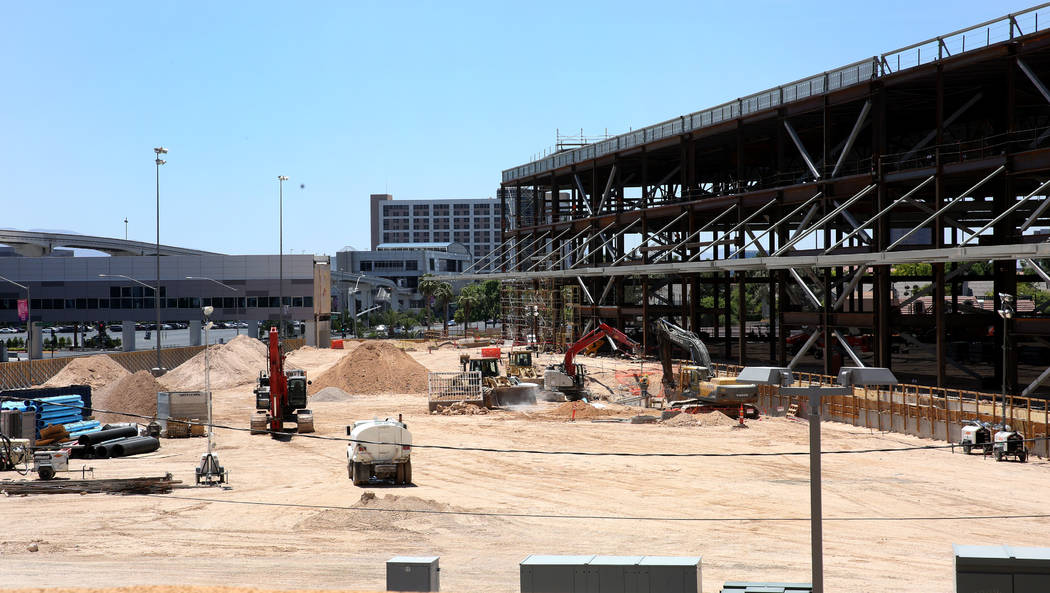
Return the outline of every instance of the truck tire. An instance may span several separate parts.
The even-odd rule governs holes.
[[[967,443],[962,445],[962,449],[964,453],[964,454],[968,455],[972,454],[971,453],[972,448],[971,445]]]
[[[1025,463],[1027,459],[1027,453],[1026,451],[1022,451],[1017,454],[1017,457],[1020,463]]]
[[[397,465],[396,472],[395,484],[401,485],[405,485],[405,464],[403,463]]]
[[[995,461],[1000,462],[1002,461],[1003,457],[1002,453],[1000,450],[996,449],[994,450],[993,451],[993,457]]]
[[[410,460],[403,463],[404,469],[404,485],[412,485],[412,475],[411,462]]]
[[[347,466],[348,474],[348,478],[354,481],[355,478],[353,474],[353,466],[352,462],[348,462]]]
[[[353,462],[353,484],[356,486],[360,486],[366,482],[368,478],[364,474],[364,465],[358,462]]]

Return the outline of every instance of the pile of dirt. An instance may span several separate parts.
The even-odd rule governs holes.
[[[666,426],[698,426],[702,427],[723,426],[733,426],[738,422],[719,411],[713,411],[711,412],[694,414],[682,413],[662,422]]]
[[[254,382],[258,376],[259,372],[265,369],[267,361],[267,348],[263,342],[245,335],[240,335],[224,344],[210,346],[208,350],[210,369],[210,385],[212,390],[223,389]],[[169,389],[175,391],[204,390],[205,352],[202,351],[162,377],[161,382]]]
[[[443,406],[439,405],[436,410],[431,413],[434,415],[443,415],[447,416],[460,415],[486,415],[490,411],[486,408],[464,402],[456,402],[448,406]]]
[[[581,419],[596,418],[602,416],[602,410],[582,401],[572,401],[563,403],[553,409],[546,412],[545,415],[561,419]]]
[[[390,343],[372,341],[360,345],[329,369],[314,379],[310,389],[310,393],[316,393],[327,387],[337,387],[351,394],[382,394],[389,393],[406,394],[427,392],[428,370],[405,353]]]
[[[355,397],[340,389],[337,387],[325,387],[310,397],[310,402],[330,402],[351,401]]]
[[[157,391],[167,391],[152,375],[149,371],[142,370],[132,374],[128,374],[110,384],[94,395],[92,405],[97,409],[124,412],[150,417],[157,414]],[[125,416],[121,414],[95,412],[94,417],[102,423],[113,422],[126,422],[147,423],[148,419]]]
[[[126,369],[106,354],[84,357],[79,357],[72,360],[57,374],[42,385],[46,387],[61,387],[71,385],[89,385],[94,392],[130,374]]]
[[[387,533],[395,531],[428,531],[438,527],[450,528],[460,524],[469,524],[470,518],[454,515],[428,514],[433,511],[444,512],[454,512],[463,510],[443,503],[413,496],[386,495],[382,498],[377,498],[374,492],[365,491],[359,500],[348,509],[330,509],[319,511],[298,522],[294,528],[299,531],[362,530],[375,530]]]

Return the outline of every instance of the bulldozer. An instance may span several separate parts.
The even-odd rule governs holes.
[[[537,379],[539,375],[533,365],[532,351],[528,350],[511,350],[507,355],[506,374],[508,378],[515,377],[520,380],[527,381]]]
[[[720,411],[734,418],[738,417],[742,408],[746,418],[757,418],[759,414],[755,404],[757,400],[757,385],[739,383],[735,377],[717,377],[711,369],[712,363],[706,347],[696,334],[680,327],[664,319],[658,319],[654,327],[660,341],[660,356],[663,369],[663,385],[665,400],[668,404],[688,412]],[[682,364],[675,376],[671,359],[671,345],[677,345],[690,353],[692,364]]]
[[[499,367],[500,358],[495,357],[470,357],[460,362],[465,362],[464,370],[480,372],[482,383],[484,405],[489,408],[519,405],[536,404],[536,386],[529,384],[518,385],[518,379],[506,376],[500,374]]]

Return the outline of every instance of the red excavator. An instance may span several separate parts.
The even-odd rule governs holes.
[[[602,322],[593,330],[569,347],[565,354],[563,363],[547,369],[544,374],[544,386],[546,390],[562,392],[569,401],[581,399],[586,393],[584,385],[586,374],[586,368],[582,365],[573,362],[576,355],[601,339],[607,337],[617,341],[629,348],[633,355],[638,355],[641,345],[617,329]]]
[[[266,430],[257,430],[253,420],[253,433],[269,432],[274,439],[292,432],[313,432],[312,413],[307,408],[307,385],[311,382],[307,380],[305,370],[284,370],[285,355],[281,353],[280,338],[276,327],[272,327],[269,334],[268,355],[268,371],[261,371],[254,392],[256,399],[256,409],[260,411],[265,410],[265,418]],[[286,423],[295,424],[293,428],[285,428]],[[257,416],[262,416],[263,412],[257,412]]]

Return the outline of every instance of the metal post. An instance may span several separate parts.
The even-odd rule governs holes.
[[[212,413],[212,400],[210,388],[210,357],[209,330],[211,323],[206,314],[204,327],[205,335],[205,391],[208,403],[208,430],[207,451],[209,460],[212,453],[213,418]]]
[[[288,176],[278,175],[279,185],[279,323],[278,328],[280,337],[284,337],[284,330],[283,275],[283,181],[287,180]]]
[[[822,517],[821,478],[821,456],[820,417],[821,399],[815,388],[809,397],[809,406],[810,484],[811,516],[812,593],[823,593]]]
[[[166,148],[162,147],[154,148],[156,156],[155,162],[156,166],[156,249],[155,253],[156,271],[155,301],[156,317],[156,353],[157,355],[155,376],[161,376],[164,372],[161,361],[161,318],[160,295],[160,227],[159,194],[159,167],[167,162],[159,157],[168,152]]]
[[[26,374],[27,388],[32,386],[30,370],[31,352],[30,343],[32,338],[31,301],[30,289],[28,283],[24,285],[15,282],[5,277],[0,276],[0,280],[5,281],[17,287],[24,289],[27,295],[27,317],[26,322],[27,326],[26,349],[27,355]]]

